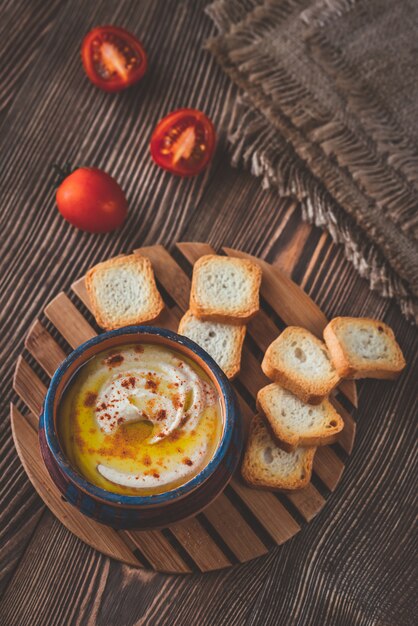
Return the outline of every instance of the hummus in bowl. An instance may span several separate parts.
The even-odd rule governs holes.
[[[161,345],[137,343],[98,353],[78,371],[66,389],[59,410],[59,431],[68,459],[89,481],[109,491],[134,495],[148,495],[161,493],[185,483],[198,473],[211,459],[219,443],[223,427],[219,395],[204,371],[192,361],[178,352]]]
[[[242,436],[236,400],[229,381],[209,355],[192,341],[168,330],[149,327],[128,327],[105,333],[85,343],[72,353],[55,373],[46,397],[39,433],[41,449],[47,468],[64,497],[87,515],[116,528],[146,528],[162,526],[195,514],[210,502],[226,486],[239,460],[242,444]]]

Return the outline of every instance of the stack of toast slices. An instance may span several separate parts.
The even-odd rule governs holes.
[[[236,377],[240,370],[242,348],[246,332],[246,323],[256,315],[259,309],[259,295],[262,273],[258,265],[248,260],[214,255],[205,255],[194,264],[189,309],[180,321],[178,331],[203,347],[214,359],[230,380]]]
[[[314,455],[317,447],[334,443],[345,426],[343,420],[329,400],[329,395],[344,378],[362,378],[369,377],[390,379],[396,378],[405,366],[404,357],[391,329],[382,322],[367,318],[339,318],[333,319],[325,328],[322,341],[305,329],[297,327],[287,327],[267,349],[262,362],[263,372],[274,382],[258,391],[257,408],[259,413],[253,421],[242,467],[243,478],[251,485],[284,491],[302,488],[307,485],[311,477]]]
[[[404,357],[391,329],[382,322],[367,318],[338,317],[329,322],[323,333],[323,341],[304,328],[289,326],[268,346],[261,365],[263,372],[273,382],[257,392],[257,414],[253,419],[242,466],[242,476],[252,486],[285,491],[303,488],[310,480],[316,447],[334,443],[345,426],[343,420],[329,400],[330,395],[344,378],[370,378],[395,379],[405,366]],[[206,350],[231,380],[239,373],[247,322],[259,311],[259,292],[263,273],[258,265],[249,260],[206,254],[194,264],[189,309],[179,323],[179,333],[187,336]],[[115,258],[96,265],[86,275],[86,286],[97,323],[107,330],[156,320],[165,305],[157,288],[151,262],[137,253]]]

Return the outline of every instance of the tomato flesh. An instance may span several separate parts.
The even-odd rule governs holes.
[[[150,148],[152,157],[159,166],[173,173],[184,176],[189,176],[198,174],[207,166],[212,156],[215,145],[215,131],[212,123],[207,116],[198,110],[190,109],[181,109],[171,113],[159,122],[152,135]]]
[[[145,51],[139,41],[127,31],[121,28],[110,26],[98,27],[89,32],[82,43],[82,61],[88,77],[95,85],[106,91],[119,91],[135,83],[144,75],[147,68],[147,60]]]
[[[58,209],[64,218],[74,226],[80,229],[93,233],[102,233],[112,231],[121,226],[126,218],[128,206],[124,192],[114,178],[99,169],[93,168],[79,168],[65,178],[58,188],[56,194],[56,198]]]

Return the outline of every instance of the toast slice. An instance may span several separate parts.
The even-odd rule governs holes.
[[[249,260],[215,255],[204,255],[194,265],[190,298],[190,310],[195,316],[203,319],[225,323],[243,324],[250,320],[259,310],[259,291],[262,275],[262,271],[260,267]]]
[[[99,326],[107,330],[114,329],[129,325],[135,325],[155,319],[164,307],[164,303],[157,288],[151,263],[148,259],[137,254],[119,257],[98,264],[88,271],[85,280],[86,286],[90,299],[93,313]]]
[[[305,328],[288,326],[268,348],[262,362],[262,370],[268,377],[293,393],[303,401],[312,404],[318,404],[340,383],[340,378],[332,362],[325,344]]]
[[[301,489],[309,483],[312,472],[313,460],[316,448],[312,447],[300,447],[289,453],[277,446],[261,416],[257,415],[252,420],[249,437],[241,471],[244,479],[249,485],[275,490],[286,491]]]
[[[304,403],[299,398],[276,383],[273,383],[261,389],[257,396],[257,408],[265,417],[274,435],[278,440],[278,445],[288,452],[294,451],[298,446],[306,447],[327,445],[335,442],[339,433],[344,429],[344,422],[331,403],[326,398],[317,406]]]
[[[336,317],[324,328],[324,338],[334,365],[341,377],[348,378],[364,378],[369,377],[383,379],[395,379],[405,367],[406,363],[402,352],[391,328],[382,322],[368,318]]]
[[[187,311],[180,321],[178,332],[186,336],[194,341],[210,354],[224,372],[228,378],[232,379],[239,373],[240,369],[242,347],[246,331],[245,325],[240,326],[202,320],[194,316],[191,311]]]

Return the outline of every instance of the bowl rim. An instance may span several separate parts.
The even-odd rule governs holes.
[[[196,489],[212,475],[221,463],[230,445],[233,431],[239,416],[239,412],[233,389],[227,377],[211,356],[202,348],[192,340],[173,331],[155,326],[134,325],[104,332],[84,342],[70,353],[56,370],[51,379],[45,398],[41,418],[44,428],[46,443],[60,469],[69,480],[97,500],[116,505],[147,506],[167,503],[180,498],[190,493]],[[90,482],[74,469],[64,454],[54,423],[54,404],[58,386],[69,367],[87,350],[113,337],[133,335],[137,334],[158,336],[184,346],[190,350],[204,361],[217,381],[223,397],[225,409],[224,424],[222,436],[218,446],[211,460],[199,473],[186,483],[169,491],[158,494],[140,496],[110,492]]]

